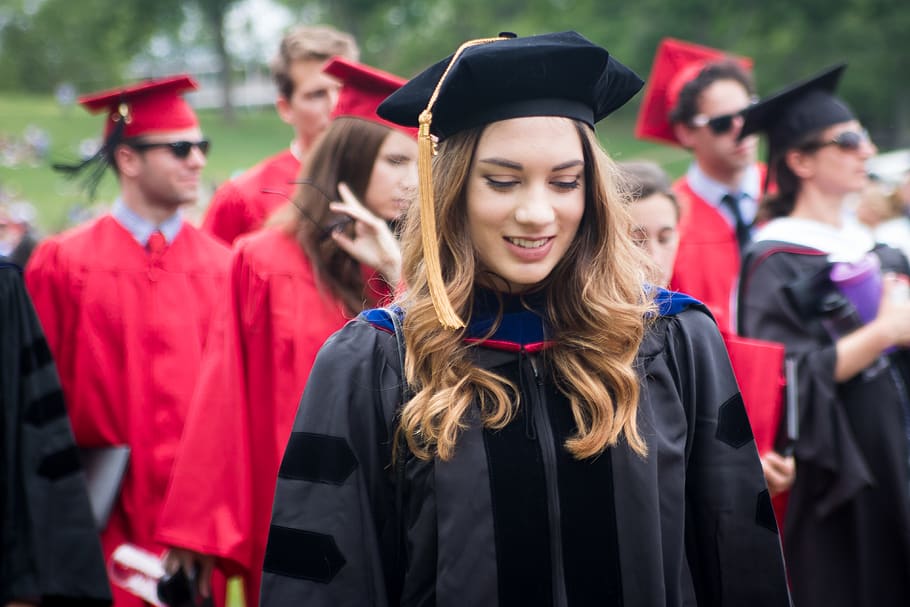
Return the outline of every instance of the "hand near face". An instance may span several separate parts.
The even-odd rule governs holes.
[[[330,203],[330,210],[335,213],[343,214],[354,220],[354,238],[341,231],[332,232],[332,238],[339,247],[358,261],[380,272],[387,282],[394,287],[401,279],[402,258],[399,244],[386,222],[372,213],[355,197],[346,184],[340,182],[338,189],[343,201]]]

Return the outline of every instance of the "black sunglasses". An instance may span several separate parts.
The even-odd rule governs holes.
[[[860,149],[863,144],[870,142],[869,133],[865,130],[860,131],[845,131],[840,133],[831,139],[826,141],[821,141],[811,142],[799,147],[806,151],[810,151],[833,145],[844,151],[856,151]]]
[[[703,114],[696,115],[691,122],[692,126],[699,127],[707,126],[715,135],[721,135],[727,133],[732,129],[735,119],[742,115],[740,111],[736,113],[722,115],[709,118]]]
[[[188,157],[194,147],[197,147],[204,156],[207,155],[210,145],[209,140],[205,139],[193,142],[184,140],[169,142],[144,142],[140,141],[134,142],[128,142],[129,146],[140,151],[156,148],[163,147],[169,148],[172,154],[179,159],[184,159]]]

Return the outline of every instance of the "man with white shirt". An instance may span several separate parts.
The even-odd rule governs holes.
[[[670,287],[692,295],[708,305],[722,330],[732,331],[731,301],[740,266],[741,252],[750,241],[763,189],[764,168],[756,162],[757,138],[753,136],[738,140],[743,121],[741,113],[754,99],[754,86],[750,72],[751,62],[745,59],[733,59],[719,51],[666,38],[658,50],[636,131],[637,136],[684,147],[692,152],[693,160],[686,174],[672,184],[681,204],[680,245]]]

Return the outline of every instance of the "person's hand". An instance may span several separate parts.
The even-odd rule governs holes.
[[[883,275],[882,284],[882,293],[878,313],[873,322],[878,324],[890,342],[899,346],[910,346],[910,281],[907,276],[890,273]]]
[[[197,585],[196,592],[204,598],[209,598],[211,594],[211,579],[216,557],[180,548],[171,548],[162,556],[162,563],[166,572],[170,574],[176,573],[179,569],[183,569],[189,579],[195,579]]]
[[[391,286],[396,287],[401,277],[402,258],[399,244],[386,222],[372,213],[355,197],[346,184],[339,182],[338,189],[343,201],[331,203],[329,207],[332,212],[346,215],[354,220],[354,234],[353,239],[342,231],[332,231],[332,238],[339,247],[358,261],[378,271]]]
[[[792,485],[795,479],[796,474],[795,459],[791,456],[785,457],[774,451],[770,451],[761,456],[761,463],[765,479],[772,497],[789,489]]]

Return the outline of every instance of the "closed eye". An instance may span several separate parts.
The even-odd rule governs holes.
[[[488,185],[495,190],[506,190],[516,186],[521,182],[515,179],[494,178],[489,176],[484,177],[484,178]]]
[[[575,178],[571,180],[557,180],[550,182],[553,186],[561,190],[570,191],[578,189],[581,185],[581,178]]]

